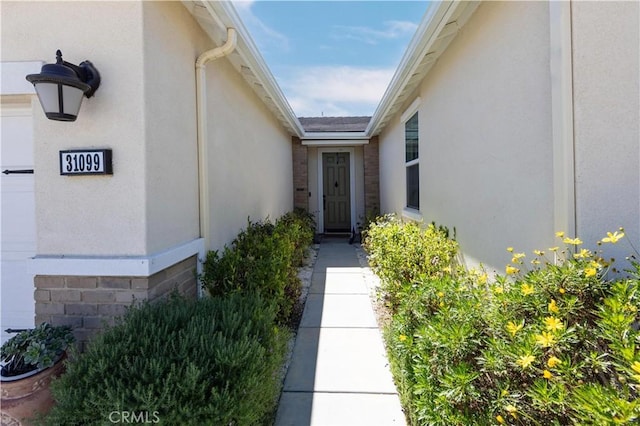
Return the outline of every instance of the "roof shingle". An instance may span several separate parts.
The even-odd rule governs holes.
[[[364,132],[371,118],[370,116],[360,116],[356,117],[300,117],[298,118],[303,127],[306,132]]]

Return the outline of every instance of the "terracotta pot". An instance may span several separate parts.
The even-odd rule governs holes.
[[[0,377],[1,393],[1,426],[7,426],[22,425],[26,426],[31,425],[31,420],[40,415],[46,414],[52,407],[54,403],[49,387],[52,378],[60,375],[64,370],[64,355],[58,362],[51,367],[43,370],[38,370],[18,376],[10,377]]]

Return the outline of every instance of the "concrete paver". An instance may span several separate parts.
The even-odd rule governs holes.
[[[345,241],[333,241],[321,244],[315,265],[310,288],[276,418],[276,425],[314,426],[405,425],[405,420],[389,368],[381,335],[376,322],[364,276],[366,270],[360,267],[354,248]]]

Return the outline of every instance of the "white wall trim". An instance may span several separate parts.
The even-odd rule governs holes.
[[[555,231],[564,231],[571,235],[577,235],[576,214],[575,183],[575,159],[573,87],[572,42],[572,27],[571,2],[557,2],[553,1],[549,3],[550,27],[550,61],[552,117],[553,163],[554,202],[554,221]]]
[[[318,233],[324,233],[324,218],[323,197],[324,193],[323,178],[323,153],[333,153],[348,152],[350,160],[350,201],[351,227],[354,227],[356,223],[356,214],[355,183],[356,179],[355,172],[355,152],[354,148],[346,147],[335,147],[331,148],[318,148],[318,208],[319,212],[318,217]]]
[[[413,221],[420,222],[424,221],[424,219],[420,211],[412,208],[406,207],[405,207],[402,212],[402,216],[407,219],[409,219]]]
[[[35,94],[34,86],[25,79],[26,75],[30,74],[39,73],[44,62],[42,61],[27,61],[23,62],[2,62],[0,68],[0,80],[2,83],[0,87],[0,95],[14,95]]]
[[[421,98],[417,97],[411,104],[403,113],[401,116],[401,122],[404,123],[410,119],[418,110],[421,104]]]
[[[35,275],[76,276],[133,276],[148,277],[169,267],[194,255],[198,255],[199,260],[204,260],[205,254],[204,239],[200,238],[189,242],[149,256],[108,256],[102,257],[84,256],[37,256],[31,259],[28,265],[29,272]],[[198,262],[198,274],[200,271],[200,262]]]
[[[333,146],[337,145],[344,146],[359,146],[369,144],[369,138],[363,138],[361,139],[305,139],[301,140],[301,144],[305,146]]]

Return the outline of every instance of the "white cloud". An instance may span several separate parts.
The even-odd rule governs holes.
[[[392,20],[390,21],[384,21],[382,29],[375,29],[370,27],[358,26],[334,26],[334,31],[331,36],[335,39],[349,39],[358,41],[373,45],[378,44],[380,40],[385,40],[394,39],[413,34],[416,30],[418,26],[415,22]]]
[[[378,69],[348,66],[319,66],[306,68],[296,68],[290,71],[287,76],[278,78],[290,104],[297,116],[346,116],[369,115],[373,113],[384,93],[395,70],[391,69]]]
[[[255,0],[236,0],[232,3],[240,16],[243,22],[248,28],[252,38],[262,51],[273,47],[287,51],[289,50],[289,39],[283,34],[270,27],[254,14],[252,10]]]

